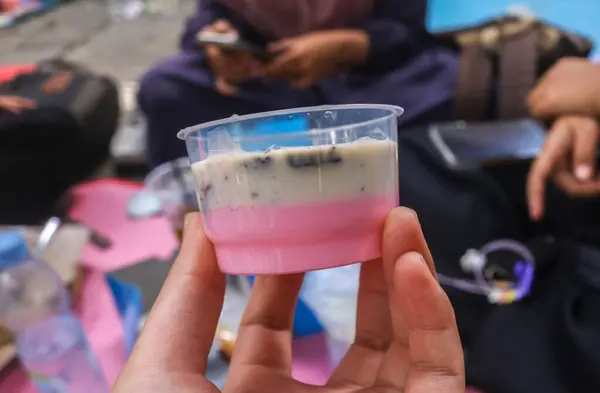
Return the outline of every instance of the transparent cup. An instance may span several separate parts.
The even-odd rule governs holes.
[[[220,268],[225,273],[243,275],[293,273],[335,267],[373,259],[381,255],[381,229],[388,212],[399,203],[397,167],[397,118],[404,111],[396,106],[364,105],[325,106],[294,109],[239,116],[198,125],[179,131],[178,138],[185,140],[196,184],[203,221],[207,235],[214,244]]]
[[[184,157],[173,161],[165,163],[157,167],[148,174],[144,182],[145,188],[154,194],[161,202],[165,214],[168,218],[178,238],[181,240],[183,229],[184,218],[187,213],[194,211],[198,211],[198,204],[195,184],[188,157]]]

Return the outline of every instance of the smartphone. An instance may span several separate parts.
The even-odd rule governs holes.
[[[234,34],[209,32],[199,32],[196,37],[196,44],[200,47],[211,45],[216,46],[225,51],[234,52],[246,52],[251,54],[262,60],[270,60],[275,56],[270,52],[268,51],[266,47],[261,46],[250,43]]]
[[[521,119],[521,120],[481,123],[457,122],[431,125],[428,135],[448,166],[456,168],[472,168],[504,165],[513,163],[529,161],[535,158],[541,150],[546,138],[546,129],[542,124],[532,119]]]

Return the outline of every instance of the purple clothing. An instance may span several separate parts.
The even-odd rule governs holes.
[[[154,66],[142,78],[138,95],[139,104],[148,121],[148,151],[151,166],[185,155],[185,144],[176,138],[177,131],[188,126],[225,117],[263,111],[313,105],[362,103],[380,103],[398,105],[406,110],[399,120],[400,125],[411,125],[449,119],[452,115],[452,100],[458,64],[455,54],[433,47],[425,28],[425,0],[377,0],[371,19],[361,27],[371,36],[371,51],[365,64],[345,77],[327,78],[309,91],[294,91],[287,83],[256,80],[241,85],[237,97],[224,97],[214,90],[214,78],[206,63],[204,54],[193,45],[195,34],[202,28],[220,18],[226,19],[236,26],[243,37],[256,42],[266,42],[270,39],[261,35],[220,3],[213,0],[199,0],[199,13],[190,19],[182,39],[182,52]]]
[[[288,0],[284,1],[278,0],[218,0],[218,1],[233,10],[257,30],[267,35],[278,39],[297,36],[312,31],[330,29],[338,29],[358,26],[364,21],[370,18],[373,8],[374,0]]]

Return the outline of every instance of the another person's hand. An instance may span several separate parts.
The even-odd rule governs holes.
[[[287,39],[271,44],[269,49],[277,55],[274,61],[267,67],[266,75],[275,78],[283,78],[289,80],[296,89],[305,89],[311,87],[322,79],[365,61],[369,48],[369,40],[366,34],[358,30],[330,30],[310,33],[297,37]]]
[[[540,80],[529,96],[528,101],[531,113],[537,118],[549,119],[567,115],[577,115],[593,117],[600,116],[600,64],[593,63],[585,59],[573,58],[567,58],[560,61],[547,72]]]
[[[345,392],[465,393],[464,361],[454,314],[450,302],[436,280],[433,262],[416,215],[406,208],[396,208],[388,217],[383,234],[383,258],[363,263],[361,270],[355,341],[325,387],[310,386],[294,380],[291,375],[292,357],[291,345],[294,311],[303,278],[302,274],[257,277],[252,294],[240,327],[224,392],[324,393]],[[175,393],[217,393],[218,389],[204,377],[207,365],[207,358],[220,314],[225,290],[225,279],[218,267],[213,247],[206,237],[198,214],[191,214],[187,217],[182,248],[131,356],[114,388],[113,393],[148,392]]]
[[[237,90],[237,85],[263,74],[264,65],[249,53],[239,52],[226,52],[213,45],[209,45],[204,48],[209,63],[215,77],[215,87],[222,95],[234,95]],[[212,24],[203,30],[219,33],[237,35],[237,31],[227,20],[219,20]]]
[[[533,165],[529,173],[527,189],[530,215],[532,219],[537,220],[544,215],[544,199],[547,180],[552,178],[557,186],[572,196],[585,197],[600,195],[600,179],[596,174],[596,162],[598,146],[600,139],[600,126],[595,118],[572,116],[561,118],[555,122],[549,133],[543,149]]]
[[[4,109],[15,114],[19,114],[26,109],[32,109],[36,107],[36,104],[34,100],[29,99],[17,96],[0,96],[0,109]]]

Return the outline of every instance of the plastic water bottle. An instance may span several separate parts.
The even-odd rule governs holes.
[[[15,334],[16,340],[17,352],[23,365],[40,393],[105,393],[109,390],[96,358],[91,351],[80,322],[70,311],[68,293],[60,277],[44,262],[30,258],[26,244],[21,234],[17,232],[0,232],[0,322]]]

